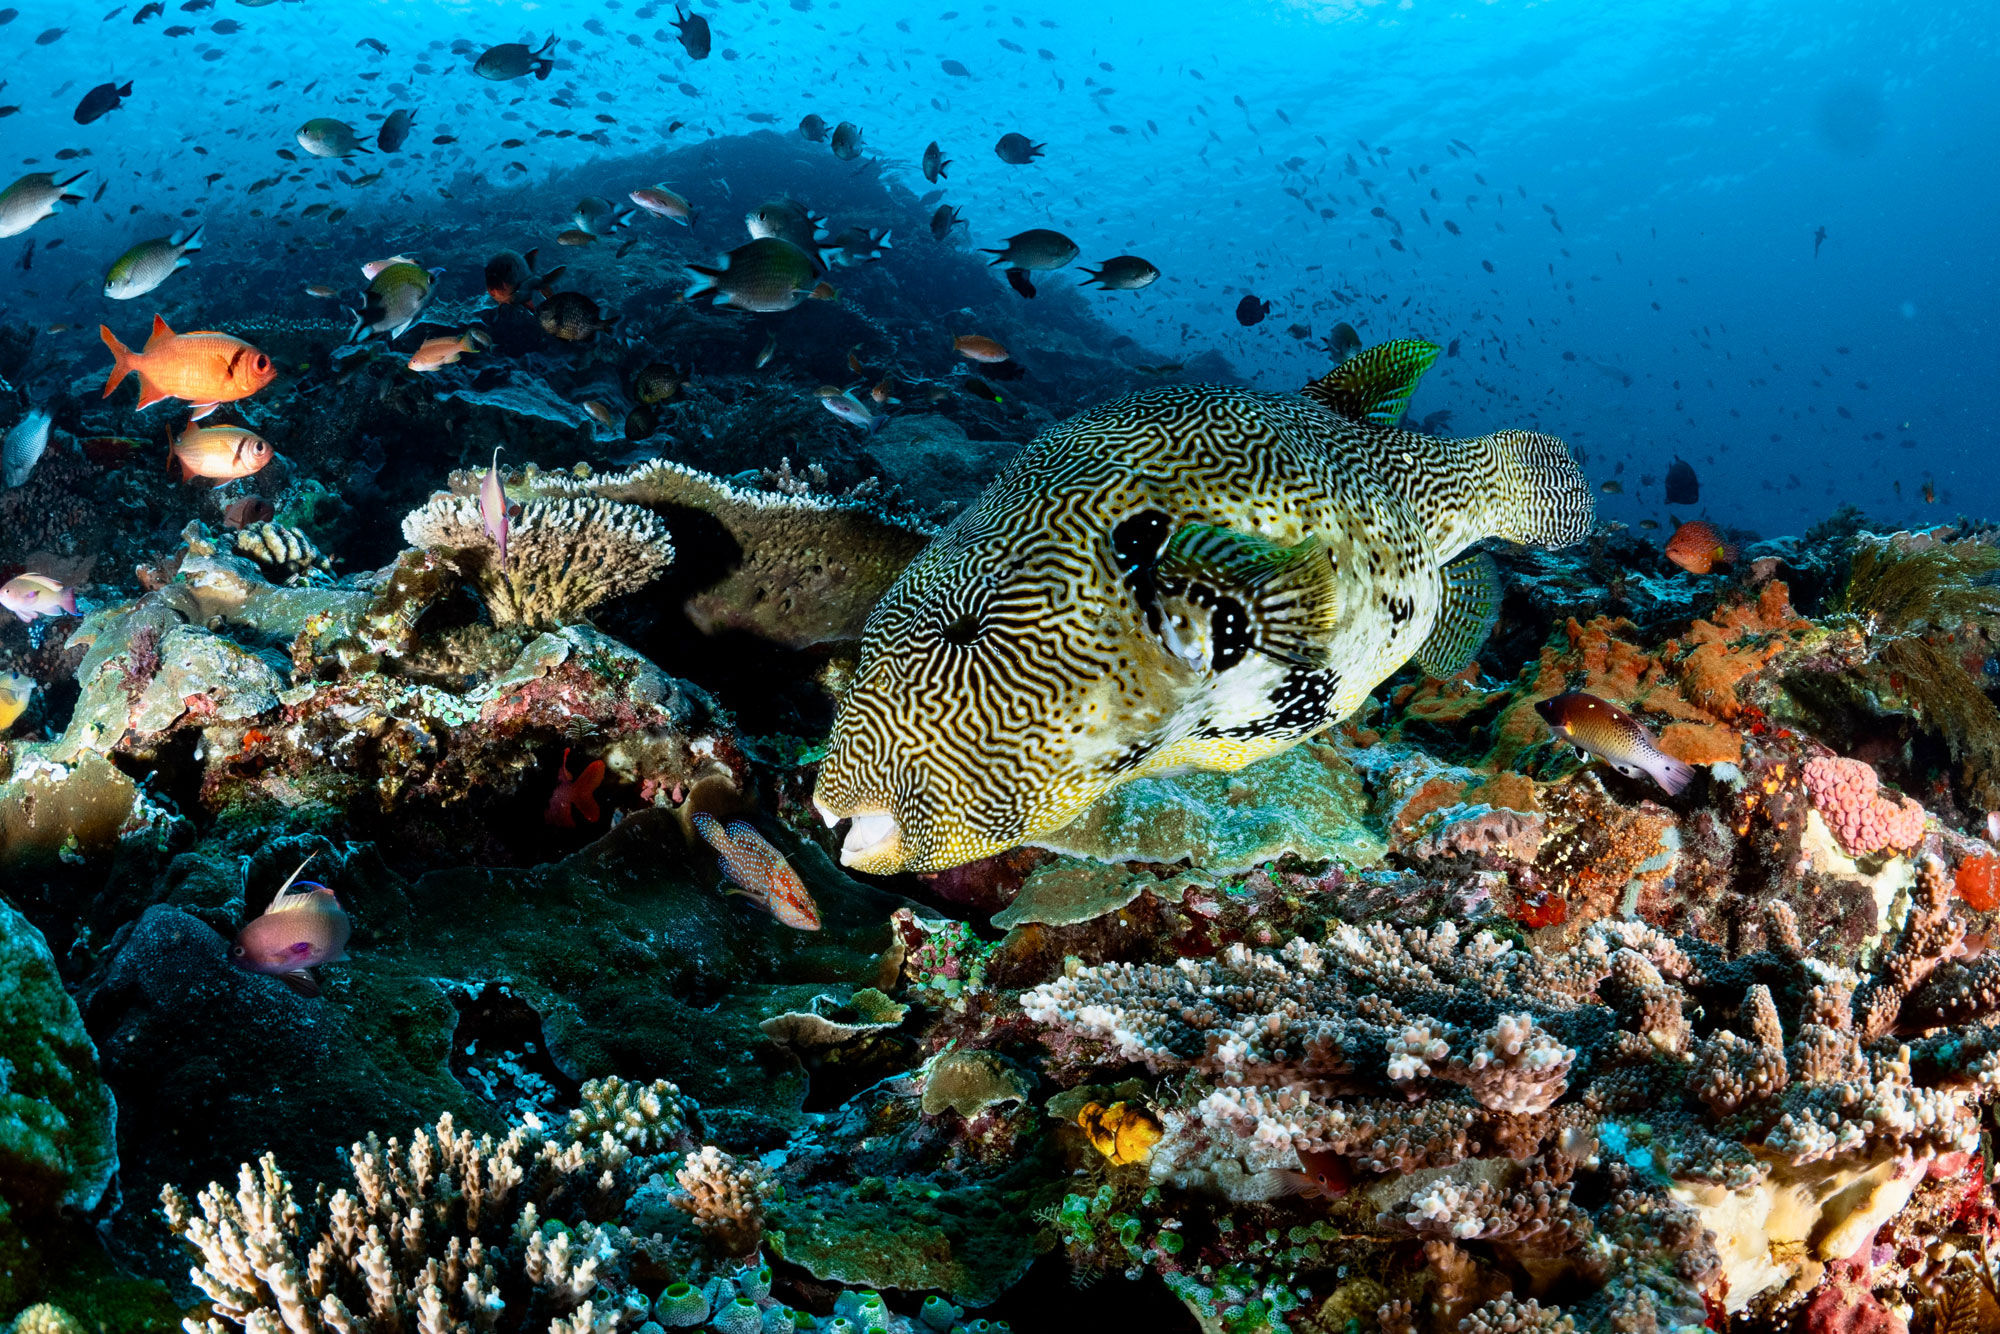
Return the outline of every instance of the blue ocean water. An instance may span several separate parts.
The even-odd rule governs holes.
[[[1106,318],[1168,357],[1220,351],[1246,380],[1284,388],[1323,371],[1330,328],[1456,343],[1412,404],[1413,421],[1448,408],[1453,432],[1530,425],[1564,437],[1587,456],[1607,519],[1667,521],[1657,479],[1677,454],[1703,475],[1702,513],[1767,534],[1796,530],[1847,502],[1899,524],[1991,509],[1993,317],[2000,267],[1991,239],[1991,164],[2000,100],[1990,74],[2000,33],[1986,5],[1835,3],[1375,3],[968,5],[815,0],[702,3],[715,49],[697,62],[675,38],[673,6],[614,0],[546,5],[174,2],[137,24],[140,4],[21,3],[0,31],[0,145],[13,172],[89,166],[91,201],[5,244],[0,296],[10,317],[66,325],[79,363],[101,361],[94,323],[133,310],[98,295],[104,269],[133,242],[206,221],[200,274],[240,278],[230,302],[275,300],[254,286],[335,245],[392,253],[435,225],[474,229],[496,202],[583,162],[764,129],[788,135],[809,112],[862,127],[863,150],[920,193],[919,155],[936,138],[953,162],[945,186],[981,246],[1033,225],[1063,229],[1091,260],[1132,251],[1165,273],[1149,290],[1089,297]],[[404,152],[339,161],[282,160],[308,117],[345,118],[366,140],[395,107],[414,108],[417,128]],[[470,68],[489,44],[558,38],[551,77],[489,83]],[[122,107],[85,126],[71,116],[83,93],[106,79],[134,85]],[[992,145],[1011,130],[1047,147],[1029,166],[1002,163]],[[1269,317],[1247,328],[1233,314],[1245,293],[1271,303]],[[299,214],[328,200],[349,210],[336,224]],[[727,217],[711,221],[718,250],[742,240]]]

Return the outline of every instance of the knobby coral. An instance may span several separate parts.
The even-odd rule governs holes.
[[[1918,845],[1924,834],[1924,808],[1907,798],[1881,796],[1875,771],[1863,761],[1834,757],[1819,757],[1808,761],[1801,774],[1816,809],[1847,852],[1858,856],[1885,850],[1906,850]]]

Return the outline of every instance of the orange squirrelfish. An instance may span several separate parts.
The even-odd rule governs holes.
[[[269,357],[246,342],[226,334],[209,331],[175,334],[158,314],[144,349],[136,354],[120,342],[107,326],[100,325],[100,335],[115,359],[103,393],[107,398],[128,374],[137,374],[140,386],[140,409],[174,396],[194,404],[193,420],[207,416],[218,404],[246,398],[269,384],[276,374]]]
[[[1279,1194],[1331,1200],[1346,1194],[1356,1181],[1353,1167],[1343,1155],[1327,1150],[1298,1149],[1302,1170],[1298,1172],[1282,1171],[1278,1173]]]
[[[223,482],[249,476],[263,469],[273,458],[273,450],[269,443],[242,426],[198,427],[191,420],[177,441],[169,437],[168,471],[171,476],[175,462],[180,464],[182,481],[203,478]]]
[[[595,824],[601,815],[594,794],[606,773],[603,760],[594,760],[579,773],[573,775],[568,768],[569,749],[565,749],[556,787],[551,795],[545,815],[547,824],[563,828],[576,828],[576,817],[581,816],[585,824]]]
[[[1645,727],[1623,710],[1595,696],[1582,692],[1570,692],[1538,702],[1535,707],[1556,736],[1576,747],[1582,756],[1601,758],[1626,777],[1650,776],[1669,796],[1679,793],[1694,776],[1691,767],[1662,753]]]
[[[780,923],[801,930],[819,930],[821,923],[817,908],[797,874],[781,854],[747,822],[735,821],[726,828],[711,815],[697,813],[692,817],[695,830],[718,851],[720,868],[735,887],[725,893],[740,893],[770,913]]]
[[[1712,524],[1700,520],[1682,523],[1665,547],[1665,555],[1683,568],[1698,575],[1709,573],[1718,564],[1735,564],[1741,555],[1740,545],[1726,541]]]

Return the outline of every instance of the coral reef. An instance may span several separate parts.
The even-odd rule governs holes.
[[[290,290],[229,321],[287,369],[242,415],[280,450],[270,469],[209,491],[130,465],[150,420],[54,362],[32,329],[0,330],[9,379],[25,373],[57,426],[30,478],[0,498],[0,564],[74,584],[81,615],[0,624],[0,673],[34,692],[0,752],[0,1311],[34,1334],[453,1332],[965,1334],[1103,1326],[1248,1334],[1901,1330],[1933,1334],[2000,1328],[2000,1212],[1989,1167],[2000,1062],[2000,534],[1971,522],[1892,534],[1849,512],[1800,537],[1745,538],[1740,562],[1694,577],[1638,530],[1605,523],[1572,550],[1501,550],[1506,602],[1479,660],[1445,680],[1400,673],[1340,725],[1236,773],[1162,773],[1126,784],[1039,843],[933,876],[850,876],[809,797],[868,612],[909,561],[1045,425],[1147,378],[1233,380],[1213,353],[1175,364],[1100,325],[1064,283],[1025,304],[955,240],[928,241],[932,202],[787,133],[648,153],[643,163],[727,220],[780,191],[897,244],[776,324],[673,299],[707,239],[664,225],[629,252],[618,336],[557,344],[527,309],[442,297],[388,353],[336,349],[346,325]],[[233,943],[295,873],[328,889],[354,927],[311,998],[234,962]],[[1616,702],[1698,774],[1674,795],[1557,743],[1535,706],[1571,689]],[[694,817],[751,822],[819,904],[821,931],[794,931],[728,890]],[[476,272],[500,238],[546,231],[552,185],[487,197],[478,229],[441,228],[426,262]],[[495,347],[420,376],[407,363],[421,342],[477,323]],[[875,385],[881,429],[860,436],[812,388]],[[938,310],[1013,350],[968,376]],[[508,527],[504,562],[479,500],[496,444]],[[380,257],[332,226],[319,251],[347,268]],[[557,178],[591,196],[629,191],[609,169]]]

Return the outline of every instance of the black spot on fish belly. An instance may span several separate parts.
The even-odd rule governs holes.
[[[1393,624],[1400,626],[1414,617],[1414,600],[1407,596],[1398,596],[1386,599],[1387,610]]]
[[[1251,623],[1246,607],[1238,599],[1215,595],[1210,605],[1213,648],[1212,669],[1218,673],[1229,670],[1240,663],[1254,645]]]
[[[1339,673],[1296,669],[1287,675],[1272,697],[1275,708],[1262,734],[1311,732],[1324,725],[1327,703],[1338,688]]]

